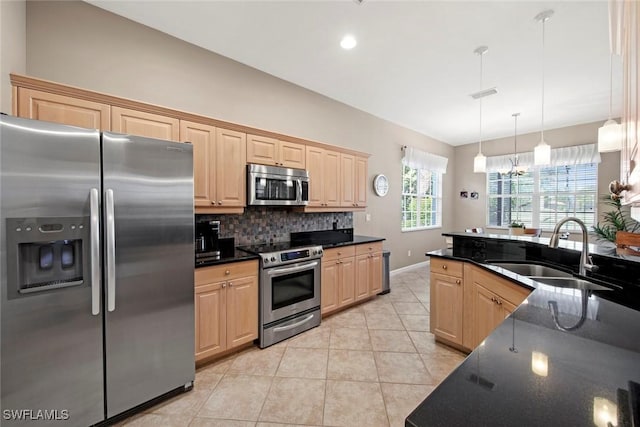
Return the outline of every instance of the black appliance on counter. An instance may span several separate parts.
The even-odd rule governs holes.
[[[198,264],[220,259],[221,255],[219,235],[220,231],[220,221],[215,220],[207,221],[200,221],[196,220],[195,227],[195,259],[196,265]]]

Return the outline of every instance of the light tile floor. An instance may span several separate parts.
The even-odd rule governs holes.
[[[319,327],[263,350],[253,347],[201,368],[197,371],[194,389],[126,420],[122,424],[129,426],[252,427],[300,426],[397,427],[404,426],[404,419],[464,358],[463,354],[436,343],[429,332],[429,272],[427,266],[391,275],[391,293],[324,319]]]

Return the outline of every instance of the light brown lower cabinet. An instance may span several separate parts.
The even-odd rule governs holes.
[[[196,362],[208,358],[224,351],[252,341],[258,337],[258,261],[247,261],[243,262],[199,268],[195,272],[195,356]]]
[[[473,350],[510,314],[526,299],[531,291],[510,281],[470,263],[448,260],[434,257],[431,261],[431,300],[430,320],[431,330],[437,340],[465,350]]]
[[[339,309],[355,304],[379,293],[382,289],[382,242],[377,242],[369,244],[354,245],[325,250],[322,261],[321,292],[321,311],[323,315],[331,313]]]

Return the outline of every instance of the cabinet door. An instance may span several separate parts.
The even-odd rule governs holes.
[[[179,134],[180,128],[178,119],[114,106],[111,108],[112,124],[112,131],[120,133],[152,138],[174,141],[179,141]]]
[[[197,361],[220,352],[226,349],[226,305],[224,287],[223,289],[224,282],[220,282],[196,287],[195,292],[195,357]]]
[[[356,284],[355,289],[355,300],[358,301],[366,298],[369,296],[370,280],[370,255],[364,254],[365,255],[360,255],[355,258],[355,280]]]
[[[313,207],[319,207],[323,206],[324,202],[323,194],[324,190],[324,169],[323,164],[324,154],[324,150],[320,148],[310,146],[306,146],[306,168],[309,174],[309,202],[308,206]]]
[[[341,188],[341,195],[340,206],[347,207],[355,207],[355,156],[346,154],[340,154]]]
[[[338,260],[339,264],[339,306],[349,305],[355,301],[355,257],[348,258],[343,258]]]
[[[246,177],[246,134],[225,129],[216,128],[216,180],[217,184],[216,193],[217,197],[216,204],[219,207],[244,207],[246,203],[246,191],[245,187]]]
[[[504,318],[497,303],[498,296],[481,285],[474,283],[474,291],[473,302],[474,306],[475,342],[472,343],[474,347],[478,345],[501,323]]]
[[[258,280],[256,276],[233,279],[227,282],[227,348],[231,348],[252,341],[258,337]]]
[[[378,252],[370,255],[369,261],[370,259],[369,270],[370,274],[369,291],[370,295],[376,295],[382,291],[382,284],[383,280],[382,271],[382,252]]]
[[[280,141],[279,148],[279,153],[280,165],[284,167],[301,169],[305,169],[306,161],[305,145],[284,141]]]
[[[215,154],[215,146],[216,128],[206,125],[182,120],[180,123],[180,140],[184,142],[190,142],[193,146],[194,186],[194,202],[196,207],[212,207],[216,200],[215,190],[216,182],[214,170]]]
[[[110,122],[110,106],[90,101],[24,88],[18,88],[18,108],[17,115],[20,117],[58,123],[92,129],[106,130],[107,131],[111,130]]]
[[[337,152],[326,150],[325,149],[323,157],[323,194],[324,206],[330,206],[334,207],[340,205],[340,154]]]
[[[435,273],[431,273],[431,329],[433,333],[456,344],[462,344],[462,301],[463,297],[462,280],[459,278]]]
[[[368,162],[368,158],[359,157],[355,157],[355,201],[356,207],[366,207],[367,199],[367,192]]]
[[[247,135],[247,163],[252,163],[268,165],[272,166],[279,165],[278,155],[279,143],[277,139],[262,136],[252,135]]]
[[[323,260],[322,262],[321,285],[321,310],[322,314],[329,313],[337,309],[338,307],[338,283],[339,279],[338,270],[339,265],[336,260],[327,261]]]

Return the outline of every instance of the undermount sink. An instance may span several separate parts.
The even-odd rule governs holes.
[[[572,274],[560,270],[545,266],[533,264],[507,263],[496,262],[491,264],[495,265],[520,275],[536,279],[539,278],[572,278]]]
[[[607,287],[596,284],[588,281],[573,277],[568,278],[566,277],[533,277],[532,279],[540,283],[556,287],[583,290],[613,290]]]

